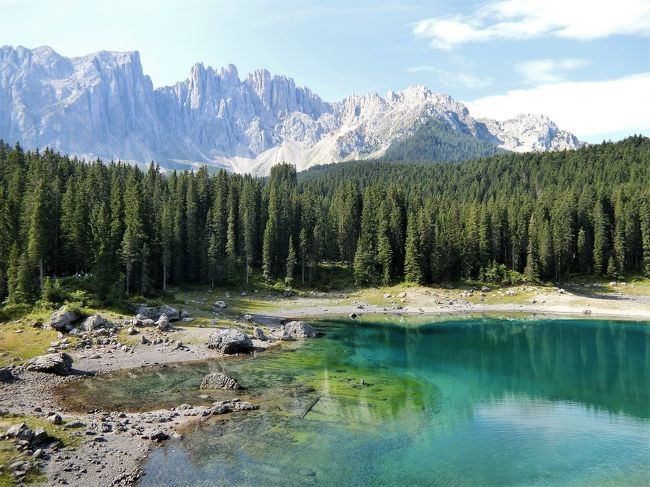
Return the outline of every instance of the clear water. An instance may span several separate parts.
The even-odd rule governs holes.
[[[318,324],[327,336],[253,359],[180,366],[76,384],[75,396],[82,402],[100,396],[104,405],[138,408],[202,401],[196,389],[203,374],[210,370],[225,370],[247,387],[244,397],[261,404],[260,411],[217,418],[191,427],[183,440],[170,441],[150,455],[141,486],[266,485],[540,485],[549,486],[650,485],[650,326],[645,324],[589,320],[505,320],[478,318],[417,324],[379,318],[375,322],[329,321]],[[317,396],[321,398],[303,420],[298,417]]]

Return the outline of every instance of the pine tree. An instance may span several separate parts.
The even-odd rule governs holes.
[[[166,201],[163,205],[162,209],[161,222],[161,262],[163,270],[163,291],[166,291],[167,287],[167,280],[171,266],[172,268],[173,248],[173,233],[174,229],[173,214],[170,202]]]
[[[540,277],[538,259],[538,254],[537,231],[535,216],[531,214],[528,227],[528,242],[526,260],[526,264],[524,272],[527,277],[533,281],[537,281]]]
[[[593,253],[594,273],[599,276],[603,274],[609,252],[609,222],[601,201],[597,201],[594,207],[593,214],[594,242],[593,240]]]
[[[578,267],[580,272],[584,274],[589,274],[591,270],[591,248],[587,239],[587,234],[584,228],[581,227],[578,232],[577,246],[578,258]]]
[[[293,286],[294,274],[294,270],[297,260],[295,249],[293,243],[293,237],[290,235],[289,240],[288,253],[286,263],[286,271],[285,284],[289,287]]]
[[[133,269],[142,257],[143,229],[140,212],[140,183],[133,171],[129,176],[124,197],[124,223],[125,229],[121,247],[121,258],[125,266],[126,274],[126,294],[130,295],[130,288],[132,273]]]
[[[44,261],[47,256],[50,243],[50,233],[48,228],[49,216],[49,201],[46,193],[47,187],[44,181],[38,181],[31,197],[28,219],[28,237],[27,252],[31,261],[38,266],[39,274],[39,291],[42,291],[44,280]]]
[[[420,237],[418,233],[418,227],[416,214],[410,213],[407,220],[407,226],[404,275],[405,281],[421,284],[423,280],[422,261],[422,257]]]

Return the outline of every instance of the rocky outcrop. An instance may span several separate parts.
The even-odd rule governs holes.
[[[280,328],[278,336],[278,339],[286,341],[299,340],[316,337],[318,332],[310,325],[302,321],[293,321],[287,323]]]
[[[50,327],[56,330],[64,330],[69,327],[73,323],[80,318],[78,314],[74,311],[69,309],[65,306],[63,306],[60,308],[51,315],[49,322]]]
[[[216,332],[209,337],[207,344],[208,348],[225,354],[246,353],[250,352],[253,348],[253,342],[248,336],[241,331],[236,329],[224,329]]]
[[[205,376],[202,380],[200,384],[200,389],[226,389],[239,390],[241,387],[234,379],[224,374],[220,373],[212,373]]]
[[[70,374],[72,370],[73,359],[66,353],[57,353],[53,354],[49,354],[35,357],[28,361],[27,370],[31,371],[55,374],[65,376]]]

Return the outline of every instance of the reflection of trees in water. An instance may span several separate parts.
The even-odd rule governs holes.
[[[417,375],[440,374],[457,378],[470,385],[472,392],[481,394],[476,400],[498,399],[508,393],[553,400],[575,401],[589,407],[645,418],[650,417],[650,329],[645,325],[601,321],[597,322],[560,320],[529,321],[501,321],[486,319],[470,323],[440,323],[428,326],[399,328],[389,325],[378,326],[370,332],[363,346],[375,349],[392,349],[394,353],[383,355],[388,366],[403,367]]]

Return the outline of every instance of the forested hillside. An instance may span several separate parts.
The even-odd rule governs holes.
[[[431,120],[418,128],[413,135],[393,141],[382,158],[387,161],[418,162],[429,162],[442,161],[451,162],[469,160],[493,155],[500,152],[506,152],[499,149],[493,144],[457,130],[448,124],[442,123],[436,120]]]
[[[336,261],[352,265],[357,284],[379,284],[404,280],[424,283],[465,278],[508,281],[520,278],[519,272],[531,280],[560,280],[571,273],[617,276],[629,273],[650,274],[650,139],[638,135],[617,143],[606,143],[573,151],[537,154],[500,154],[490,158],[456,164],[399,164],[384,162],[355,162],[319,168],[298,175],[291,165],[276,166],[267,180],[221,172],[211,177],[206,170],[164,174],[153,165],[146,172],[122,163],[81,162],[46,150],[38,154],[0,143],[0,299],[18,302],[36,299],[47,278],[90,272],[93,287],[100,296],[113,297],[137,292],[145,294],[172,284],[204,283],[218,285],[244,282],[252,271],[260,270],[269,281],[286,280],[287,285],[318,278],[319,264]]]

